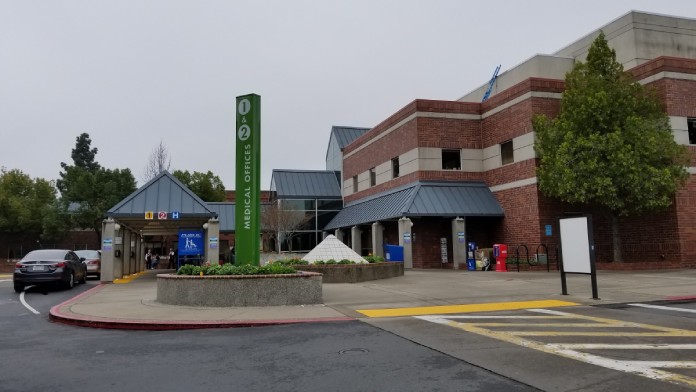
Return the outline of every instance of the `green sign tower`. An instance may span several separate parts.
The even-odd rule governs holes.
[[[260,96],[255,94],[236,97],[236,197],[235,220],[235,259],[237,264],[244,264],[259,265],[260,251],[260,105]]]

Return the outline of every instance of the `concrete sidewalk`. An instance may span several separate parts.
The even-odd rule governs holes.
[[[323,284],[323,305],[219,308],[198,308],[159,304],[156,300],[156,275],[170,270],[148,270],[122,283],[102,284],[51,309],[50,318],[56,322],[102,328],[139,329],[155,330],[239,327],[322,321],[341,321],[367,317],[365,313],[379,316],[381,309],[420,308],[419,312],[439,313],[448,310],[475,309],[471,311],[534,307],[541,301],[551,300],[590,305],[692,298],[696,299],[696,270],[673,270],[632,272],[616,271],[598,271],[599,300],[592,299],[590,277],[582,275],[568,275],[568,295],[562,296],[559,272],[497,272],[437,270],[407,270],[403,277],[352,284]],[[452,307],[452,305],[474,305],[482,305],[478,307]]]

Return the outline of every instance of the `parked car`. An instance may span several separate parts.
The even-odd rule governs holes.
[[[43,249],[29,252],[15,266],[15,270],[13,276],[14,290],[18,293],[22,292],[27,285],[57,283],[68,289],[72,288],[76,282],[85,284],[87,275],[87,268],[83,258],[78,257],[72,250],[54,249]]]
[[[84,260],[86,264],[87,268],[87,276],[95,276],[100,279],[101,254],[101,250],[78,250],[74,252],[78,255],[77,256]]]

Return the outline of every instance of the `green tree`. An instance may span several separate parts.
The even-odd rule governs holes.
[[[195,171],[191,173],[188,171],[175,170],[172,174],[181,182],[185,185],[194,193],[204,201],[209,202],[224,202],[226,197],[225,192],[225,188],[220,178],[209,171],[205,173]]]
[[[73,165],[61,164],[63,170],[60,174],[59,187],[64,205],[71,205],[70,211],[74,225],[81,228],[91,228],[95,230],[97,237],[101,242],[101,227],[102,221],[106,216],[106,211],[128,195],[136,190],[136,180],[129,169],[107,169],[100,166],[95,159],[97,148],[90,149],[91,141],[88,134],[82,134],[77,138],[76,147],[72,152]]]
[[[655,92],[634,81],[632,75],[624,71],[622,65],[616,61],[616,52],[608,47],[604,34],[600,33],[591,46],[585,63],[577,63],[566,76],[566,89],[562,96],[560,114],[554,119],[536,115],[533,122],[537,137],[535,145],[540,161],[537,171],[540,191],[544,194],[572,204],[600,207],[611,217],[614,261],[621,262],[620,239],[618,225],[618,216],[637,216],[669,207],[678,188],[683,185],[688,175],[685,168],[688,162],[688,152],[685,146],[678,145],[674,140],[667,116]]]
[[[21,171],[16,169],[8,171],[0,169],[0,232],[22,239],[39,239],[43,229],[43,223],[49,207],[56,201],[56,191],[52,183],[40,178],[32,179]]]

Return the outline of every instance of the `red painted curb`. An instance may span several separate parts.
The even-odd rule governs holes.
[[[673,296],[671,297],[665,297],[666,300],[678,301],[683,300],[696,300],[696,296]]]

